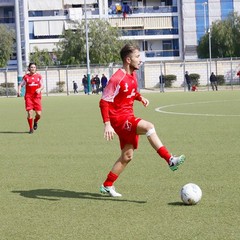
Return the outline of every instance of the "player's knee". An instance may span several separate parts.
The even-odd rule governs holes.
[[[147,128],[146,136],[149,137],[154,133],[156,133],[154,125],[151,123],[150,122]]]
[[[126,163],[129,163],[133,158],[133,154],[131,153],[126,153],[122,156],[122,160]]]
[[[36,118],[37,116],[39,120],[41,118],[41,114],[40,113],[36,113]]]
[[[27,116],[28,114],[28,118],[33,118],[33,111],[31,110],[29,110]]]

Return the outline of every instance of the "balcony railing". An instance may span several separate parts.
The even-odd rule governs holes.
[[[123,36],[141,36],[158,35],[178,35],[179,33],[178,29],[164,29],[154,30],[150,29],[152,30],[123,30],[122,33]]]
[[[0,17],[0,24],[4,24],[15,23],[15,18],[4,17]]]
[[[177,12],[178,10],[177,6],[148,6],[146,7],[134,7],[130,8],[129,13],[127,14],[131,14],[148,13],[170,13]],[[109,14],[112,15],[118,14],[122,14],[122,11],[117,11],[115,7],[111,8],[113,9],[109,9]]]
[[[154,57],[177,57],[181,56],[179,54],[179,50],[159,50],[161,51],[157,50],[159,51],[146,51],[145,53],[145,57],[153,58]]]
[[[151,13],[174,13],[178,11],[178,10],[177,6],[147,6],[145,7],[131,7],[128,14],[132,14]],[[68,14],[68,9],[60,10],[55,10],[35,11],[29,11],[28,13],[29,17],[51,16],[67,16]],[[122,14],[122,11],[116,11],[116,8],[109,8],[108,14],[114,16],[116,15],[117,16]],[[92,8],[91,14],[94,15],[99,15],[99,8]],[[83,13],[84,15],[84,10]]]

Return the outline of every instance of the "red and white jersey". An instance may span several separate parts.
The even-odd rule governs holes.
[[[39,87],[43,86],[42,77],[41,75],[37,73],[33,74],[29,74],[29,73],[25,75],[24,74],[23,79],[21,83],[21,86],[26,86],[26,95],[32,95],[36,93],[36,89],[41,88]]]
[[[113,74],[104,90],[100,103],[101,110],[103,119],[104,122],[108,121],[112,118],[115,118],[126,115],[129,116],[134,115],[133,110],[133,106],[134,100],[141,101],[141,96],[137,89],[138,87],[136,73],[129,74],[120,69],[115,73]]]

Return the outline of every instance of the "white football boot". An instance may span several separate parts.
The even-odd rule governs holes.
[[[122,194],[121,194],[117,192],[116,191],[114,186],[110,186],[104,187],[103,184],[100,188],[100,192],[104,194],[108,194],[112,197],[122,197]]]

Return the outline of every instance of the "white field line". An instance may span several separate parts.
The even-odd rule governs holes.
[[[240,117],[240,114],[217,114],[193,113],[175,112],[168,111],[162,110],[171,107],[181,106],[188,105],[202,104],[217,103],[229,102],[240,101],[240,100],[222,100],[220,101],[216,101],[198,102],[186,103],[176,104],[166,105],[161,107],[155,108],[155,111],[162,113],[169,114],[179,115],[194,116],[201,116],[218,117]]]

